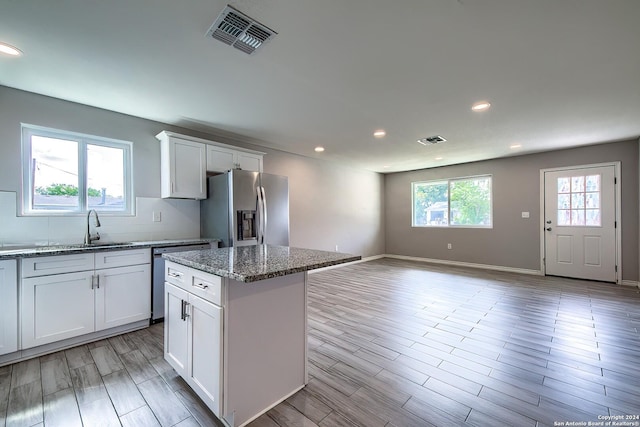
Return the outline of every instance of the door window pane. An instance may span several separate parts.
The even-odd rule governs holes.
[[[599,209],[600,207],[600,194],[598,193],[586,193],[586,208],[591,209]]]
[[[587,209],[586,212],[586,225],[589,226],[599,226],[601,223],[600,214],[600,210],[598,209]]]
[[[569,194],[559,194],[558,197],[558,209],[570,209],[571,205],[571,199]]]
[[[32,203],[35,209],[51,210],[64,209],[77,209],[79,205],[78,174],[78,142],[71,140],[67,140],[38,136],[33,136],[31,140],[31,170],[33,175],[32,180]]]
[[[563,226],[567,226],[571,225],[571,211],[569,210],[558,210],[558,217],[557,221],[558,225]]]
[[[571,225],[577,226],[581,226],[585,225],[585,214],[584,210],[572,210],[571,212],[572,216],[571,221]]]
[[[558,193],[570,193],[570,178],[564,177],[562,178],[558,178]]]
[[[572,177],[571,187],[571,191],[572,193],[579,192],[583,192],[584,190],[584,176],[575,176],[577,177]]]
[[[584,208],[584,193],[572,193],[571,198],[572,200],[571,205],[572,209],[580,209]]]
[[[578,176],[557,178],[557,185],[558,190],[557,201],[557,222],[559,226],[601,226],[600,207],[600,197],[601,179],[600,175],[590,175],[588,176]]]
[[[590,192],[591,191],[600,191],[600,175],[591,175],[586,177],[586,191]]]

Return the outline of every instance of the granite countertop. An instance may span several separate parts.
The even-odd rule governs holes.
[[[39,245],[27,246],[6,246],[0,247],[0,260],[5,259],[25,258],[30,257],[60,255],[73,254],[87,252],[96,252],[114,250],[121,250],[143,248],[178,246],[188,244],[210,243],[219,241],[219,239],[209,239],[199,238],[197,239],[181,239],[125,242],[98,242],[90,245],[82,244]]]
[[[261,245],[254,245],[250,246],[231,247],[163,254],[163,257],[176,263],[219,276],[230,278],[242,282],[252,282],[325,267],[360,260],[362,257],[344,253],[324,251],[283,246]]]

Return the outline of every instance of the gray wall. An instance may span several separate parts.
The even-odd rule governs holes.
[[[291,227],[292,231],[290,245],[295,246],[310,247],[332,251],[338,246],[339,251],[360,254],[364,256],[383,254],[385,250],[383,226],[384,200],[384,177],[376,173],[351,169],[341,165],[280,152],[270,151],[264,160],[264,171],[283,174],[289,176],[290,193]]]
[[[540,169],[617,161],[621,161],[622,219],[622,254],[623,280],[637,281],[639,272],[639,235],[638,141],[634,140],[486,161],[385,175],[385,218],[386,252],[390,254],[489,265],[519,269],[540,270]],[[411,228],[411,182],[416,181],[470,176],[493,174],[493,229],[429,228]],[[531,212],[529,219],[520,218],[523,211]],[[452,250],[447,250],[447,243],[452,243]]]
[[[123,140],[133,142],[134,192],[136,197],[160,198],[160,150],[155,135],[164,129],[267,152],[264,161],[265,172],[290,176],[291,245],[333,251],[336,244],[341,251],[367,256],[384,253],[383,213],[382,204],[384,178],[380,174],[358,170],[326,161],[303,157],[252,145],[221,132],[199,132],[35,94],[0,86],[0,190],[19,193],[21,180],[21,145],[20,122]]]

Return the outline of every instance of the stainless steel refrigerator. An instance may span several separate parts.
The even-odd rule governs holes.
[[[287,177],[269,174],[239,170],[233,170],[208,178],[208,198],[201,201],[201,237],[221,239],[220,247],[266,244],[289,246],[289,190]]]

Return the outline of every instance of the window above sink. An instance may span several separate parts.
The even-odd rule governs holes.
[[[23,124],[22,129],[22,157],[23,180],[21,214],[29,215],[84,214],[93,209],[103,214],[120,214],[129,215],[133,213],[132,169],[131,142]]]

